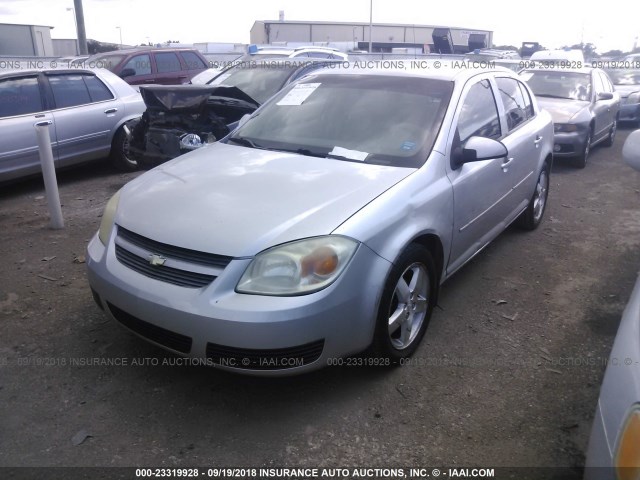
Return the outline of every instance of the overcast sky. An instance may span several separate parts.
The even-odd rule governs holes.
[[[631,50],[640,35],[637,5],[619,0],[603,2],[543,0],[523,2],[512,0],[373,0],[373,22],[437,25],[493,30],[495,45],[511,44],[519,47],[522,41],[537,41],[551,49],[584,41],[594,43],[600,54],[612,49]],[[123,43],[133,45],[150,41],[154,43],[176,40],[183,43],[206,42],[248,43],[250,30],[255,20],[277,20],[279,11],[284,10],[286,20],[369,22],[370,0],[170,0],[83,0],[87,37],[105,42],[120,43],[120,26]],[[52,38],[75,38],[73,0],[0,0],[0,23],[36,24],[53,26]]]

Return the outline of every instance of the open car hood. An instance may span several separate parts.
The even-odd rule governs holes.
[[[194,113],[199,112],[211,97],[216,97],[226,99],[240,100],[251,104],[258,108],[260,104],[237,87],[220,85],[185,85],[148,85],[139,87],[144,102],[149,110],[160,112],[185,113]]]

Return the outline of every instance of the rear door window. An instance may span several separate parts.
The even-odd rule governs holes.
[[[101,101],[110,100],[114,98],[111,92],[101,80],[95,76],[91,75],[84,75],[84,80],[90,95],[92,101],[95,102]]]
[[[192,70],[205,69],[208,67],[207,66],[198,55],[193,52],[186,51],[188,52],[181,52],[181,55],[185,63],[188,70]]]
[[[91,103],[91,98],[89,92],[82,75],[74,74],[68,75],[53,75],[48,77],[49,83],[51,87],[55,103],[56,108],[64,108]]]
[[[156,68],[158,73],[164,73],[180,71],[181,69],[181,65],[176,53],[172,52],[164,52],[160,53],[155,53]]]
[[[0,117],[7,117],[38,112],[44,110],[37,77],[33,76],[0,80]]]

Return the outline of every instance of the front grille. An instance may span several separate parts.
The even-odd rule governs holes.
[[[115,248],[116,258],[123,264],[137,272],[151,278],[183,287],[192,288],[201,288],[211,283],[217,276],[187,271],[166,266],[154,266],[146,259],[130,252],[116,243]]]
[[[108,308],[116,319],[126,327],[143,337],[173,350],[186,354],[191,351],[192,343],[192,338],[157,326],[144,321],[128,313],[109,303]]]
[[[156,241],[130,231],[122,227],[118,226],[118,235],[129,242],[152,253],[174,259],[211,267],[216,267],[225,268],[231,261],[232,257],[225,256],[207,253],[175,246]]]
[[[278,370],[298,367],[310,364],[317,360],[321,355],[324,347],[324,339],[294,347],[278,349],[243,349],[207,343],[206,352],[207,358],[217,365],[226,366],[243,369],[260,370]]]

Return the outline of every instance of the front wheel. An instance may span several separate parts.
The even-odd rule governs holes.
[[[534,193],[527,207],[518,219],[517,223],[519,227],[528,230],[533,230],[538,227],[542,220],[547,203],[549,187],[549,165],[545,164],[539,176]]]
[[[574,161],[574,165],[578,168],[585,168],[586,166],[588,157],[590,153],[591,147],[591,142],[592,138],[591,131],[588,131],[586,139],[581,153]]]
[[[389,359],[394,363],[400,359],[409,357],[416,349],[425,333],[428,324],[436,301],[437,289],[437,276],[433,259],[428,249],[421,245],[411,244],[400,256],[393,267],[386,282],[378,312],[374,342],[374,354]]]

